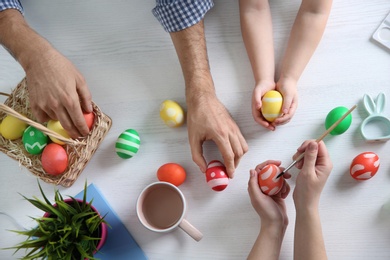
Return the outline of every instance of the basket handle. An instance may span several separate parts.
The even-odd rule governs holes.
[[[19,113],[2,103],[0,103],[0,111],[13,116],[30,125],[36,128],[44,133],[57,139],[67,144],[72,145],[83,144],[85,143],[68,138],[66,138],[59,134],[51,130],[40,124],[35,122]],[[8,95],[9,94],[1,93],[0,91],[0,94],[4,95]]]

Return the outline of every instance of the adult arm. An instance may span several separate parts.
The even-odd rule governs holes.
[[[180,1],[176,1],[170,5],[167,5],[164,0],[165,4],[159,3],[153,11],[153,12],[168,32],[169,32],[177,53],[181,66],[185,82],[187,107],[187,123],[189,139],[193,161],[197,164],[202,172],[206,172],[207,164],[203,155],[202,146],[205,140],[212,140],[217,144],[218,148],[221,153],[227,170],[227,174],[232,178],[239,161],[248,148],[247,144],[238,127],[226,109],[216,96],[208,59],[204,29],[203,16],[212,5],[212,1],[194,1],[190,4]],[[187,24],[182,21],[189,21]]]
[[[276,88],[275,79],[275,73],[274,50],[273,44],[272,21],[270,8],[268,0],[240,0],[240,19],[242,35],[243,39],[251,65],[255,81],[255,86],[252,97],[252,114],[256,122],[265,127],[271,130],[276,129],[273,125],[268,123],[264,118],[260,112],[262,96],[268,91]]]
[[[325,145],[322,141],[318,144],[312,140],[306,142],[299,148],[297,154],[292,158],[296,158],[300,153],[305,152],[304,159],[295,165],[301,170],[297,177],[296,186],[293,195],[296,211],[295,233],[294,240],[294,259],[305,260],[316,260],[327,259],[324,240],[323,238],[321,222],[319,212],[319,206],[320,196],[333,166]]]
[[[36,32],[28,25],[20,11],[14,8],[8,8],[0,12],[0,42],[21,65],[26,73],[31,108],[34,115],[39,122],[44,122],[50,119],[59,120],[64,128],[69,133],[71,137],[75,138],[86,135],[89,131],[83,116],[83,110],[86,112],[92,112],[91,96],[84,79],[80,73],[69,60],[62,55],[46,40]]]
[[[280,77],[277,83],[277,88],[282,94],[284,98],[283,107],[282,109],[284,116],[275,120],[275,124],[282,124],[288,122],[294,114],[297,106],[297,91],[296,86],[299,79],[317,47],[323,35],[330,12],[332,3],[332,0],[303,0],[293,25],[286,50],[282,61]]]

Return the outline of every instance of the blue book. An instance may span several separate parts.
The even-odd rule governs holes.
[[[110,224],[111,228],[107,227],[108,235],[104,245],[100,250],[94,257],[98,258],[102,260],[125,259],[134,259],[139,260],[147,259],[147,257],[126,228],[117,215],[110,206],[108,202],[94,184],[90,184],[87,188],[87,201],[93,200],[93,205],[99,212],[102,216],[106,215],[105,220]],[[75,198],[82,199],[83,197],[83,191],[82,191],[76,195]]]

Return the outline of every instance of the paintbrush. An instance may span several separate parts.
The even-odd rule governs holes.
[[[357,106],[358,105],[355,105],[350,109],[339,119],[330,127],[315,141],[318,143],[322,140],[336,127],[354,110]],[[277,178],[278,178],[288,171],[290,169],[298,162],[303,158],[305,153],[303,153],[299,155],[296,160],[295,160],[278,175]]]

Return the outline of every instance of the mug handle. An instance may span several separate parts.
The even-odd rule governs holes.
[[[202,239],[203,235],[202,233],[191,224],[185,219],[183,219],[181,223],[180,222],[179,227],[195,240],[198,242]]]

